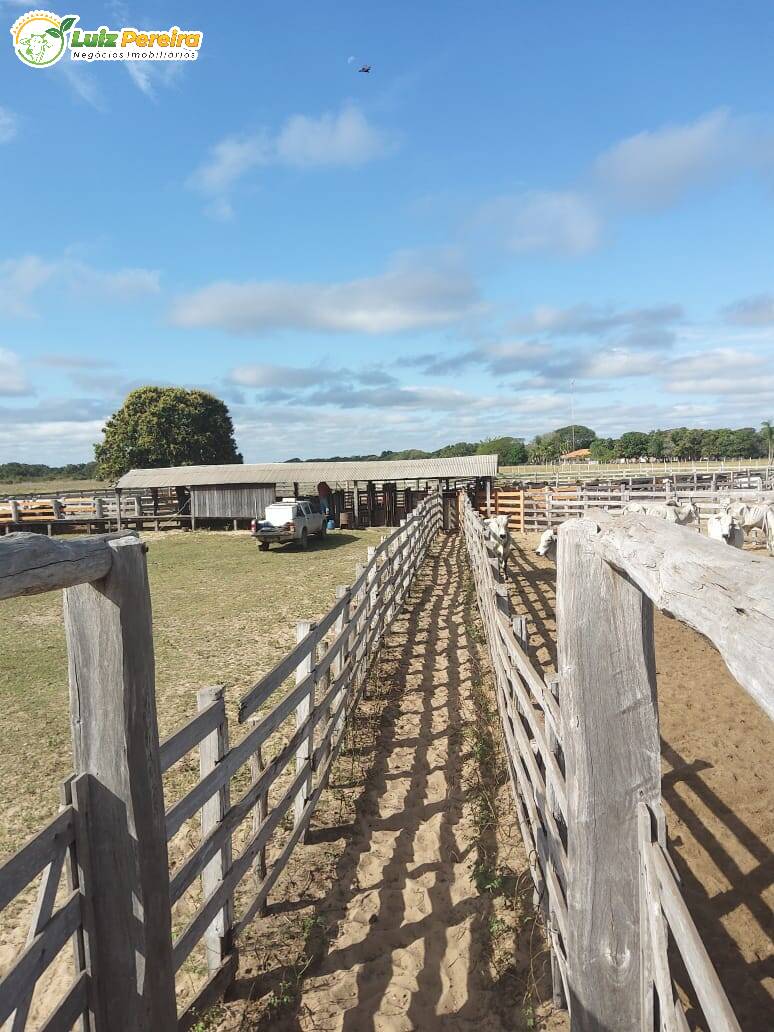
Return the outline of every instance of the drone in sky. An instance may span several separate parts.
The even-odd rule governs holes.
[[[371,69],[371,65],[362,65],[358,70],[359,73],[366,73],[366,74],[370,73]]]

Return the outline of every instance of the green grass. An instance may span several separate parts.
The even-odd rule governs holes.
[[[261,553],[247,533],[169,532],[143,535],[149,544],[148,564],[153,606],[158,715],[161,736],[168,734],[196,712],[196,689],[213,684],[225,684],[227,705],[232,716],[240,694],[265,674],[295,642],[295,621],[319,617],[333,605],[335,586],[353,581],[355,563],[365,561],[366,546],[378,543],[382,530],[330,533],[324,544],[312,543],[306,553],[288,546]],[[72,770],[66,656],[60,591],[2,603],[0,630],[0,732],[4,746],[0,752],[0,855],[7,855],[55,814],[58,803],[57,783]]]
[[[110,484],[97,480],[63,480],[31,480],[6,483],[0,481],[0,497],[13,497],[18,495],[55,493],[66,496],[69,492],[86,491],[110,488]]]

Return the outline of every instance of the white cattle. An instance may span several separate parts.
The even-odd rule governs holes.
[[[507,571],[507,563],[511,548],[511,540],[508,528],[508,515],[500,515],[483,520],[484,524],[489,534],[490,542],[494,545],[494,549],[501,575],[505,576]]]
[[[551,561],[556,561],[557,537],[557,531],[554,526],[545,531],[541,536],[539,544],[535,551],[538,556],[547,556]]]
[[[722,541],[734,547],[742,549],[744,542],[744,532],[740,525],[734,517],[727,513],[711,516],[708,520],[708,535],[710,539]]]
[[[726,514],[735,519],[746,534],[755,529],[762,531],[765,535],[769,555],[774,555],[774,506],[767,503],[756,503],[750,504],[743,502],[731,502],[726,507]]]
[[[648,515],[663,519],[669,522],[684,526],[699,522],[699,510],[693,501],[682,503],[673,502],[657,503],[645,503],[631,502],[625,505],[624,513],[636,513]]]

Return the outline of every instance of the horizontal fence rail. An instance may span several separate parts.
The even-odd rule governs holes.
[[[670,966],[675,954],[679,955],[707,1032],[738,1032],[739,1025],[687,907],[667,847],[667,830],[662,803],[652,610],[654,603],[698,630],[713,643],[740,684],[769,715],[774,714],[774,654],[774,569],[770,559],[723,548],[687,529],[639,514],[615,517],[598,509],[593,518],[566,522],[560,529],[557,567],[558,676],[543,679],[528,660],[523,618],[512,619],[499,559],[503,548],[466,496],[461,499],[463,528],[495,679],[515,807],[551,949],[555,1003],[569,1007],[572,1032],[640,1029],[644,1032],[687,1032],[689,1026]]]
[[[68,1029],[87,1011],[83,942],[82,898],[73,861],[78,814],[68,802],[56,817],[18,852],[0,867],[0,912],[4,909],[38,879],[38,887],[24,949],[0,981],[0,1027],[17,1032],[25,1028],[36,988],[69,940],[73,940],[75,952],[75,971],[72,983],[48,1016],[46,1027]],[[67,892],[63,902],[56,906],[64,871],[67,881]]]
[[[144,546],[133,532],[62,541],[29,532],[0,537],[0,599],[64,588],[76,775],[64,782],[60,814],[0,867],[0,913],[15,905],[26,909],[37,891],[24,944],[0,977],[0,1028],[22,1032],[32,1021],[47,1032],[131,1032],[194,1028],[203,1009],[217,1000],[236,976],[239,936],[264,909],[271,891],[307,830],[343,743],[347,723],[366,689],[367,674],[442,523],[442,496],[432,493],[369,554],[350,586],[338,588],[336,602],[318,622],[298,624],[298,645],[239,700],[238,722],[247,732],[232,744],[222,688],[204,688],[198,694],[198,713],[160,744],[156,727],[151,616]],[[176,978],[198,944],[203,943],[207,978],[177,1015]],[[72,942],[72,979],[59,999],[41,1004],[36,993],[68,942]],[[162,776],[197,751],[200,771],[196,783],[169,805],[165,804]],[[167,845],[193,817],[199,820],[198,842],[170,872]],[[193,887],[199,901],[173,936],[171,910]],[[235,891],[255,887],[238,915],[235,911]],[[49,1007],[41,1025],[41,1006]]]
[[[499,486],[490,491],[489,498],[483,490],[475,494],[475,508],[481,516],[507,515],[509,528],[513,532],[539,532],[573,518],[582,518],[592,511],[599,510],[622,514],[630,503],[656,504],[671,501],[679,503],[694,502],[698,510],[701,523],[706,523],[709,517],[723,511],[729,501],[774,503],[774,491],[741,487],[737,484],[719,489],[710,484],[694,486],[688,485],[677,487],[669,483],[643,483],[630,486],[611,482],[592,486],[573,484],[537,488]]]
[[[177,868],[170,881],[170,898],[173,906],[201,877],[203,900],[173,943],[173,967],[178,972],[200,940],[205,942],[209,979],[179,1017],[180,1030],[191,1028],[204,1007],[218,999],[235,975],[238,938],[264,910],[270,893],[298,844],[303,840],[343,742],[345,726],[365,688],[367,672],[408,591],[441,522],[441,496],[431,495],[393,532],[372,549],[351,586],[339,588],[334,606],[316,623],[301,622],[297,629],[298,643],[277,665],[240,698],[237,721],[250,727],[244,737],[229,747],[227,719],[221,691],[207,690],[199,694],[200,713],[161,744],[161,768],[166,771],[198,745],[201,757],[199,782],[166,811],[166,835],[171,840],[188,819],[201,812],[201,841]],[[237,917],[234,908],[234,893],[249,875],[257,876],[257,889]],[[263,757],[272,735],[292,720],[290,735],[267,762]],[[237,799],[231,800],[231,779],[248,764],[252,780]],[[280,840],[280,850],[269,863],[266,848],[284,828],[289,814],[293,822]],[[253,824],[237,855],[232,855],[234,834],[246,822]],[[281,783],[280,795],[268,803],[270,790]],[[284,689],[289,677],[296,683]],[[268,712],[258,712],[273,701]]]
[[[774,466],[763,459],[757,463],[746,460],[708,460],[640,463],[635,461],[619,463],[579,462],[563,462],[539,466],[529,465],[500,467],[499,474],[501,480],[523,483],[562,484],[591,481],[596,482],[641,482],[646,479],[669,480],[678,485],[703,483],[733,483],[748,487],[761,487],[767,482],[771,483],[774,476]]]
[[[557,680],[546,681],[529,660],[526,650],[526,633],[523,619],[511,617],[508,593],[497,557],[497,543],[466,497],[461,497],[463,531],[495,679],[498,706],[515,809],[533,879],[536,903],[541,907],[552,948],[553,993],[555,1002],[562,1007],[568,996],[566,948],[568,929],[566,894],[568,881],[566,816],[567,802]]]
[[[683,898],[678,879],[666,848],[663,814],[660,808],[641,803],[639,807],[639,853],[641,869],[641,912],[640,916],[644,963],[642,983],[642,1012],[646,1019],[642,1026],[648,1030],[660,1028],[667,1032],[687,1032],[689,1026],[682,1003],[675,992],[669,966],[668,947],[670,938],[683,963],[710,1032],[741,1032],[741,1028],[733,1011]]]

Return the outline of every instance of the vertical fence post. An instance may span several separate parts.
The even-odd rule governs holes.
[[[366,584],[364,583],[354,600],[356,610],[362,606],[362,610],[359,616],[355,621],[355,637],[358,638],[367,618],[366,612],[368,606],[362,605],[366,597]],[[363,658],[366,650],[366,643],[362,641],[356,646],[354,663],[357,670],[357,675],[355,679],[356,691],[359,691],[360,687],[364,682]],[[365,564],[355,564],[355,579],[359,580],[365,571]]]
[[[345,599],[342,611],[335,623],[335,633],[337,639],[346,632],[347,638],[333,665],[333,676],[335,680],[341,676],[349,660],[349,646],[350,636],[348,630],[350,619],[350,588],[344,584],[336,587],[336,596],[337,600]],[[337,741],[343,730],[345,720],[346,704],[334,728],[332,741]],[[342,695],[348,690],[344,688],[333,698],[333,711],[336,712],[342,700]],[[351,683],[351,678],[347,678],[348,682]]]
[[[214,703],[219,703],[221,719],[217,727],[200,742],[200,775],[202,779],[212,772],[228,751],[228,727],[221,685],[203,688],[197,692],[197,707],[200,712]],[[213,974],[232,951],[233,900],[230,896],[203,936],[209,974]],[[232,859],[231,839],[229,835],[220,852],[207,864],[201,875],[202,892],[205,899],[218,887],[230,870]],[[203,840],[222,820],[230,806],[230,783],[228,782],[206,801],[201,810],[201,831]]]
[[[333,729],[329,727],[331,712],[330,702],[325,708],[321,720],[316,726],[320,728],[320,736],[325,738],[325,747],[319,767],[324,767],[332,752],[332,741]],[[317,697],[321,700],[326,697],[331,684],[331,663],[320,677],[316,685],[319,690]],[[327,641],[323,638],[317,644],[315,651],[315,665],[322,659],[327,649]],[[314,728],[310,738],[310,745],[314,756]]]
[[[312,790],[312,774],[311,765],[313,746],[311,731],[306,735],[296,751],[296,772],[300,772],[305,766],[309,767],[307,776],[302,783],[294,801],[295,827],[301,822],[306,801]],[[296,727],[300,727],[311,713],[314,705],[315,687],[313,679],[308,691],[299,702],[296,708]],[[314,641],[307,655],[296,668],[296,685],[300,684],[312,673],[316,652]],[[299,643],[314,630],[316,623],[307,621],[298,621],[296,631],[296,638]],[[306,840],[305,833],[302,840]]]
[[[378,604],[379,586],[381,582],[381,572],[379,562],[376,556],[376,548],[370,545],[367,549],[367,564],[374,563],[368,578],[368,638],[370,639],[373,629],[372,625],[378,621]],[[379,641],[379,634],[375,633],[371,648],[376,651]]]
[[[253,812],[253,835],[257,834],[260,828],[268,817],[268,791],[260,794]],[[252,754],[250,762],[251,780],[255,782],[265,769],[265,764],[263,759],[262,746],[259,745],[256,751]],[[265,880],[267,874],[266,855],[265,845],[257,855],[255,865],[255,872],[259,885]],[[259,916],[265,916],[267,905],[265,897],[258,912]],[[255,727],[260,721],[260,717],[254,716],[249,721],[251,727]]]
[[[641,591],[602,560],[592,548],[598,524],[586,519],[565,523],[560,530],[557,566],[557,614],[559,674],[562,693],[562,743],[565,757],[568,804],[568,974],[572,1032],[625,1032],[640,1027],[640,952],[638,802],[652,802],[660,797],[660,751],[657,714],[652,604]]]
[[[90,960],[90,1005],[94,1012],[96,1032],[134,1032],[138,1029],[174,1029],[177,1023],[172,949],[168,859],[155,701],[155,678],[151,608],[144,547],[134,536],[109,541],[113,565],[104,580],[64,590],[64,613],[68,650],[71,718],[75,773],[79,792],[79,812],[86,812],[90,876],[83,886],[88,898],[85,930]]]

